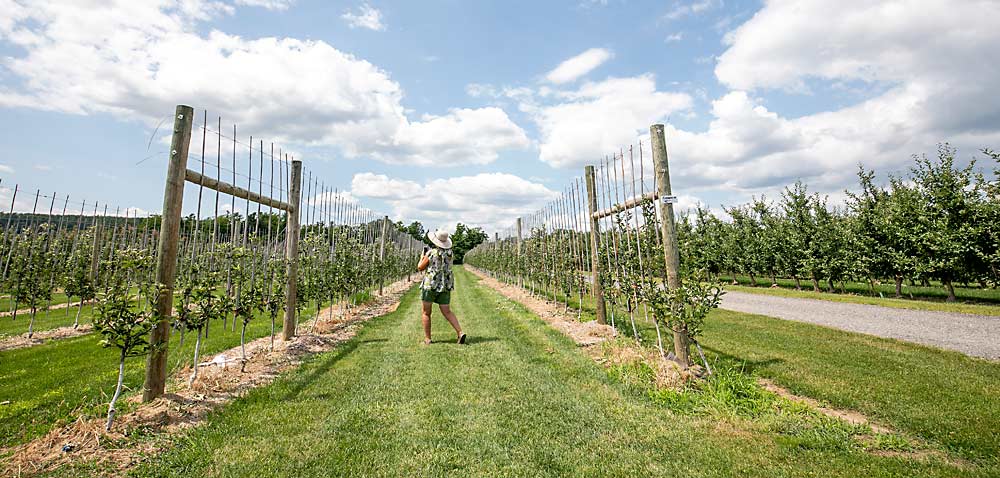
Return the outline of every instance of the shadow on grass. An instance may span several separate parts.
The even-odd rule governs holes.
[[[733,355],[712,347],[702,344],[702,348],[723,361],[742,368],[745,373],[752,374],[757,370],[763,368],[776,364],[782,363],[786,360],[778,358],[772,358],[755,361]]]
[[[481,344],[482,343],[497,342],[501,340],[496,337],[487,337],[467,336],[466,344],[469,345]]]
[[[332,367],[356,349],[365,341],[355,339],[347,342],[339,346],[329,355],[320,357],[314,360],[318,362],[316,366],[309,369],[308,372],[296,374],[290,381],[290,385],[287,390],[281,397],[282,400],[289,400],[298,396],[302,391],[321,377],[329,372]],[[386,339],[368,339],[371,341],[383,341]]]

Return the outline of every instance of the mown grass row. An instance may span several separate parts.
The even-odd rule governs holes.
[[[826,282],[820,282],[821,293],[836,296],[850,295],[863,296],[871,298],[895,298],[895,284],[891,282],[876,282],[875,287],[875,294],[873,295],[869,284],[865,282],[844,281],[842,291],[840,282],[835,283],[834,292],[829,292]],[[902,288],[903,298],[916,301],[927,302],[944,302],[947,297],[947,292],[939,282],[930,282],[931,286],[912,285],[904,281]],[[1000,289],[992,288],[961,287],[956,283],[955,288],[956,300],[970,304],[1000,304]],[[728,284],[735,281],[741,285],[767,288],[773,284],[770,277],[755,277],[756,281],[752,283],[748,276],[736,275],[720,275],[719,279]],[[780,288],[795,290],[796,286],[793,279],[779,277],[776,282]],[[802,291],[813,292],[812,283],[807,279],[799,279]]]
[[[970,314],[988,316],[1000,316],[1000,305],[992,305],[984,303],[951,303],[926,300],[899,299],[888,297],[875,297],[864,295],[821,292],[815,292],[811,290],[798,290],[786,288],[755,287],[726,285],[727,290],[773,296],[822,300],[834,302],[861,304],[901,309]]]
[[[701,343],[709,360],[718,368],[738,367],[747,374],[768,378],[798,394],[825,401],[836,407],[860,411],[879,422],[972,460],[991,462],[1000,467],[1000,402],[1000,363],[971,357],[955,352],[892,339],[887,339],[814,325],[717,309],[708,318]],[[635,314],[640,336],[646,347],[653,347],[656,339],[655,330],[640,307]],[[632,337],[628,313],[620,307],[609,307],[609,321],[612,308],[621,336]],[[594,308],[592,298],[584,296],[581,320],[593,320]],[[579,296],[571,296],[570,307],[579,307]],[[664,345],[669,349],[673,344],[667,339]]]

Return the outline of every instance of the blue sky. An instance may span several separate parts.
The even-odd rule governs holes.
[[[1000,8],[992,1],[829,2],[813,0],[763,2],[723,0],[641,2],[627,0],[544,2],[229,0],[152,0],[148,2],[41,2],[0,0],[0,10],[11,13],[0,23],[0,131],[6,151],[0,161],[4,187],[13,184],[157,213],[161,202],[168,126],[155,130],[178,102],[209,110],[210,123],[222,114],[225,131],[238,122],[241,140],[249,133],[293,152],[328,186],[347,191],[367,206],[403,220],[420,219],[432,227],[464,222],[494,230],[539,207],[599,157],[643,140],[650,124],[665,121],[676,189],[684,207],[702,202],[715,209],[762,194],[772,198],[789,182],[800,178],[838,203],[860,162],[885,174],[904,171],[910,154],[934,152],[936,142],[951,141],[966,159],[1000,139],[1000,106],[993,100],[1000,74],[982,60],[995,54],[1000,35],[988,21]],[[4,190],[0,202],[9,205],[10,191]]]

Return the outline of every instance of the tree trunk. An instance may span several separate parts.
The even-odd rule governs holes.
[[[676,360],[685,368],[690,367],[689,341],[686,328],[682,325],[677,325],[674,329],[676,333],[674,335],[674,345]]]
[[[317,299],[316,302],[316,315],[314,319],[310,328],[309,333],[312,334],[315,328],[316,324],[320,318],[321,312],[321,303],[319,299]]]
[[[119,371],[116,389],[114,394],[109,404],[108,417],[106,425],[106,431],[110,431],[113,420],[116,412],[115,405],[121,393],[124,375],[124,366],[126,355],[126,351],[122,348],[119,363]]]
[[[81,315],[83,304],[83,300],[82,298],[79,304],[78,309],[78,310],[76,314],[75,319],[73,326],[74,330],[78,329],[79,324],[79,320]]]
[[[902,298],[902,289],[901,291],[903,280],[902,276],[896,274],[895,279],[895,298],[899,299]]]
[[[840,279],[839,284],[841,294],[846,294],[846,288],[845,281]]]
[[[241,349],[241,372],[245,371],[246,360],[245,343],[246,322],[244,319],[241,332],[241,341],[240,345]],[[272,316],[272,325],[275,319]],[[272,344],[273,342],[273,332],[272,334]]]
[[[752,287],[756,287],[757,284],[756,281],[754,274],[751,272],[752,273],[748,273],[750,280],[750,286]]]
[[[274,344],[275,328],[275,324],[276,318],[272,313],[271,318],[270,341],[270,351],[273,351]],[[244,326],[244,333],[245,331],[245,324]]]
[[[942,281],[948,293],[946,301],[949,302],[955,302],[956,298],[953,285],[950,279],[946,279]]]
[[[195,345],[193,362],[192,367],[192,373],[190,377],[189,376],[188,387],[191,388],[195,380],[197,379],[200,347],[202,334],[202,330],[200,327],[197,332],[196,344]]]
[[[931,285],[929,281],[926,277],[921,277],[921,286],[926,287],[930,287]]]
[[[834,285],[834,281],[832,277],[828,277],[827,282],[827,288],[829,293],[834,293],[835,291]]]
[[[821,292],[819,285],[819,282],[815,273],[816,272],[812,272],[811,274],[811,278],[814,292]]]
[[[776,287],[778,285],[776,277],[776,274],[772,272],[771,276],[772,280],[772,284],[771,285],[772,287]]]
[[[798,274],[793,274],[793,278],[795,283],[796,290],[802,290],[800,279],[797,275]]]
[[[29,340],[33,335],[33,324],[35,320],[37,308],[32,306],[30,319],[29,321],[28,336]]]
[[[876,294],[874,282],[874,279],[870,276],[869,275],[868,280],[870,288],[870,292],[872,296],[875,296]]]

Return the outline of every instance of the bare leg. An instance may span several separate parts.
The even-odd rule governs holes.
[[[449,305],[439,305],[440,309],[442,313],[455,330],[458,336],[462,336],[462,329],[456,316],[451,310]]]
[[[423,327],[425,335],[425,343],[431,343],[431,324],[432,302],[422,302],[422,319]]]

